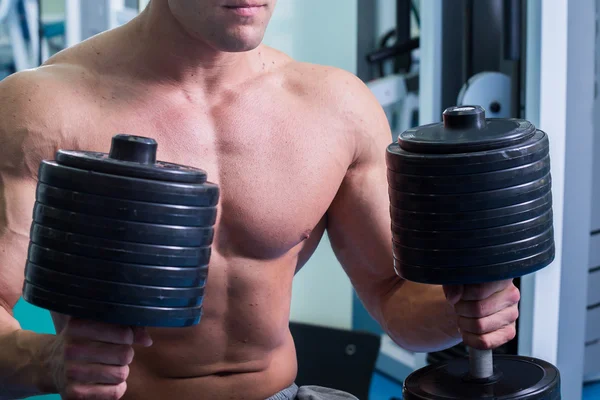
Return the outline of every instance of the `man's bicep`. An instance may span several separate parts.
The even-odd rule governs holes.
[[[24,270],[29,240],[29,230],[31,225],[33,205],[35,201],[35,181],[25,175],[12,172],[5,169],[0,169],[0,305],[10,312],[20,297],[24,276]]]
[[[357,134],[356,160],[348,170],[341,186],[328,212],[328,231],[334,252],[349,276],[361,299],[367,303],[377,301],[376,297],[398,284],[399,280],[393,269],[391,223],[385,157],[386,148],[391,143],[392,138],[387,119],[378,104],[373,104],[373,99],[369,97],[363,113],[365,123]]]
[[[44,108],[40,102],[40,96],[31,88],[35,83],[20,76],[11,76],[0,83],[0,289],[0,306],[10,312],[20,297],[24,276],[24,271],[35,196],[37,169],[41,158],[45,156],[40,150],[41,139],[51,128],[50,124],[51,118],[44,118]]]
[[[347,176],[328,212],[328,231],[335,251],[343,265],[351,275],[361,276],[365,273],[372,278],[383,277],[389,277],[392,261],[389,204],[385,171],[378,167],[368,167],[361,171],[362,167],[354,167],[360,170],[349,171]]]
[[[37,171],[32,166],[33,159],[37,157],[36,152],[31,149],[30,112],[23,104],[22,96],[14,85],[3,82],[0,86],[0,144],[0,207],[0,307],[10,313],[20,296],[24,277],[24,272],[36,187],[35,175]]]

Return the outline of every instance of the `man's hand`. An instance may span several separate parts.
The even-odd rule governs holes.
[[[465,345],[482,350],[496,348],[506,343],[514,338],[516,334],[516,321],[518,317],[518,303],[520,299],[520,293],[511,280],[481,284],[463,285],[448,285],[443,287],[447,299],[454,308],[458,316],[458,326],[462,335]]]
[[[52,377],[57,390],[64,400],[79,399],[120,399],[124,394],[127,388],[126,381],[129,374],[129,365],[132,361],[134,356],[133,344],[138,344],[148,348],[153,342],[144,328],[133,328],[77,319],[70,319],[66,326],[57,337],[50,362]]]

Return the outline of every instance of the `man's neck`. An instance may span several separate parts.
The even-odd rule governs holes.
[[[139,60],[144,63],[144,70],[151,75],[153,80],[180,85],[200,86],[208,90],[219,87],[230,87],[247,80],[251,76],[260,71],[262,51],[261,47],[251,51],[234,53],[224,52],[216,50],[206,43],[189,35],[170,12],[167,1],[163,0],[154,0],[130,25],[131,29],[135,30],[135,37],[138,45],[135,51]]]

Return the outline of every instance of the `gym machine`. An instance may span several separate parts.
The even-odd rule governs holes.
[[[594,143],[593,152],[595,156],[592,162],[593,170],[592,197],[592,221],[590,241],[589,272],[588,289],[586,307],[587,318],[586,331],[586,346],[585,350],[586,354],[584,368],[584,378],[588,381],[600,381],[600,345],[600,156],[600,135],[598,135],[598,127],[600,127],[600,104],[596,97],[596,101],[594,105],[594,121],[596,132]],[[596,65],[598,65],[600,53],[598,43],[600,43],[599,31],[596,31]],[[596,10],[600,9],[600,1],[596,0]],[[596,67],[596,75],[599,71]],[[596,83],[598,80],[598,76],[596,76]]]
[[[10,50],[11,61],[2,66],[6,71],[0,79],[14,72],[36,67],[41,63],[42,56],[48,52],[48,45],[47,40],[51,35],[46,34],[56,28],[51,24],[44,24],[40,23],[40,19],[41,12],[39,0],[0,0],[0,22],[5,30]]]
[[[378,49],[374,50],[370,47],[376,38],[372,37],[368,43],[363,37],[359,44],[359,54],[367,52],[363,60],[359,60],[358,69],[358,76],[365,81],[385,111],[391,126],[393,138],[403,131],[418,124],[418,88],[419,82],[418,67],[418,58],[412,53],[419,48],[419,37],[410,37],[413,25],[419,26],[419,3],[413,0],[396,0],[395,27],[387,31],[378,42]],[[368,22],[371,13],[364,11],[373,10],[375,2],[368,3],[359,0],[359,29],[374,29]]]
[[[70,47],[90,37],[99,33],[122,25],[134,18],[139,13],[141,5],[139,0],[65,0],[66,47]]]
[[[138,0],[64,0],[65,13],[50,21],[45,21],[43,17],[45,12],[46,0],[0,0],[0,24],[4,25],[10,48],[10,64],[0,79],[15,72],[37,67],[56,52],[76,44],[94,35],[121,25],[135,17],[139,12],[142,5]]]
[[[591,214],[600,215],[600,170],[592,151],[600,152],[600,140],[593,141],[594,124],[600,128],[600,106],[595,99],[594,91],[596,51],[596,10],[600,8],[597,0],[566,2],[556,0],[451,2],[428,0],[420,7],[419,58],[418,74],[419,122],[413,126],[440,122],[443,110],[451,106],[472,103],[482,105],[488,117],[496,110],[502,112],[501,118],[525,118],[544,130],[556,144],[551,149],[553,163],[557,257],[546,269],[516,279],[521,291],[518,337],[502,349],[496,349],[493,355],[516,354],[538,357],[555,365],[561,370],[561,384],[564,398],[580,399],[583,382],[595,380],[600,370],[600,340],[586,341],[593,329],[589,322],[594,309],[594,274],[600,264],[599,218],[590,226]],[[462,346],[427,355],[410,353],[394,345],[384,334],[377,368],[381,372],[402,382],[413,372],[430,364],[465,357],[467,349]],[[355,329],[365,329],[381,333],[362,316],[362,310],[355,304]],[[374,79],[374,72],[363,69],[363,78]],[[491,100],[491,92],[496,93],[500,109]],[[596,172],[592,191],[592,163]],[[471,40],[463,40],[467,32],[472,32]],[[521,40],[516,40],[514,32],[520,32]],[[510,13],[508,7],[521,4]],[[464,62],[471,58],[470,67]]]

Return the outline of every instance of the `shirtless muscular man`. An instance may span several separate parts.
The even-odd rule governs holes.
[[[60,393],[64,399],[194,400],[339,399],[355,397],[323,388],[294,386],[297,368],[294,344],[288,327],[293,276],[310,258],[326,229],[339,260],[368,311],[397,344],[413,351],[435,351],[463,342],[478,349],[490,349],[514,338],[520,291],[509,281],[470,287],[439,287],[403,281],[394,274],[385,157],[385,150],[392,138],[385,114],[367,87],[354,75],[338,69],[299,62],[261,43],[277,0],[151,0],[148,7],[128,24],[96,36],[57,54],[39,68],[16,73],[0,83],[0,399],[24,398],[45,393]],[[57,335],[45,335],[23,330],[12,313],[22,287],[38,168],[42,159],[52,159],[59,148],[103,151],[115,132],[154,137],[161,144],[159,159],[203,168],[222,189],[203,318],[199,325],[191,328],[133,330],[127,327],[106,325],[53,314]]]

